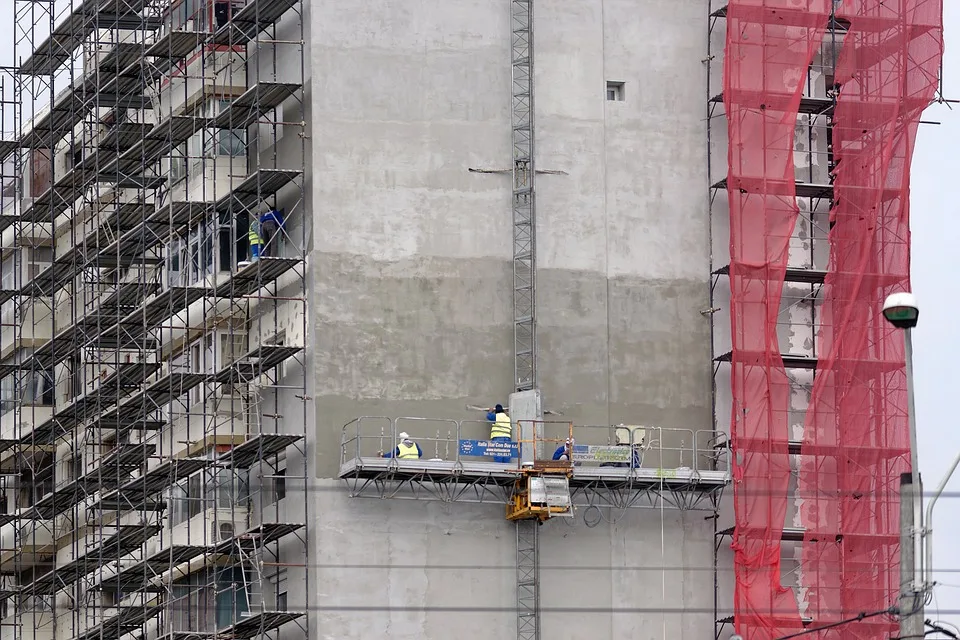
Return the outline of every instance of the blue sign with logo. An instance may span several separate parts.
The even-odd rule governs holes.
[[[519,457],[519,447],[517,443],[513,442],[498,442],[486,440],[459,440],[459,452],[461,456],[496,457],[506,457],[515,458]]]

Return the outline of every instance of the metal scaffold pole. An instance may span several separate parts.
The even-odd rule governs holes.
[[[535,255],[534,120],[533,45],[533,0],[511,0],[512,79],[513,215],[514,261],[515,361],[515,382],[518,392],[536,388]]]
[[[518,640],[540,640],[539,612],[540,607],[539,596],[539,537],[540,521],[535,519],[516,521],[517,545],[517,599],[518,621]]]

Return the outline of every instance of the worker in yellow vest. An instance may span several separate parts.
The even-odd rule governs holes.
[[[380,454],[383,458],[412,459],[420,459],[423,455],[422,450],[418,444],[412,440],[406,432],[400,432],[399,437],[400,441],[393,451]]]
[[[491,424],[491,430],[490,439],[495,442],[511,442],[513,439],[513,428],[512,421],[504,410],[501,404],[497,404],[493,410],[486,415]],[[511,457],[507,456],[494,456],[494,462],[507,463],[511,462]]]
[[[251,262],[257,262],[260,258],[262,251],[263,240],[260,233],[260,223],[258,218],[254,217],[250,223],[248,233],[248,242],[250,249]]]

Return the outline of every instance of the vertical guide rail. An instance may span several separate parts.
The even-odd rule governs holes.
[[[512,203],[513,213],[514,260],[515,370],[514,382],[518,392],[536,388],[535,260],[534,123],[533,57],[533,0],[511,0],[512,111],[513,185]]]
[[[517,546],[517,600],[518,622],[518,640],[540,640],[539,615],[540,611],[539,594],[539,535],[540,521],[535,519],[516,520]]]
[[[527,391],[536,388],[536,361],[535,282],[536,277],[534,161],[533,0],[511,0],[511,115],[513,162],[512,177],[514,308],[514,336],[515,348],[514,383],[517,391]],[[539,550],[538,537],[539,521],[520,521],[516,523],[517,545],[517,640],[540,640],[539,612]]]

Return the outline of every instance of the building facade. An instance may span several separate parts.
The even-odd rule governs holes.
[[[897,497],[884,490],[904,466],[903,411],[894,401],[902,391],[902,353],[869,313],[870,305],[907,282],[905,228],[909,158],[920,112],[932,98],[942,41],[937,2],[917,0],[895,10],[867,0],[670,1],[334,2],[327,0],[97,0],[50,4],[13,0],[14,57],[0,84],[3,172],[0,221],[0,480],[6,507],[0,515],[0,634],[12,640],[263,638],[706,638],[764,640],[895,598],[897,550],[890,528]],[[512,443],[491,445],[487,408],[500,403],[512,417]],[[403,432],[421,447],[417,460],[390,457]],[[858,626],[858,638],[880,638],[890,625]],[[871,497],[865,510],[841,497],[860,489]],[[839,316],[870,330],[851,338]],[[910,92],[892,92],[890,78],[910,79]],[[887,568],[862,579],[849,578],[868,565]],[[572,439],[567,459],[549,460]],[[857,438],[837,436],[842,421]]]

